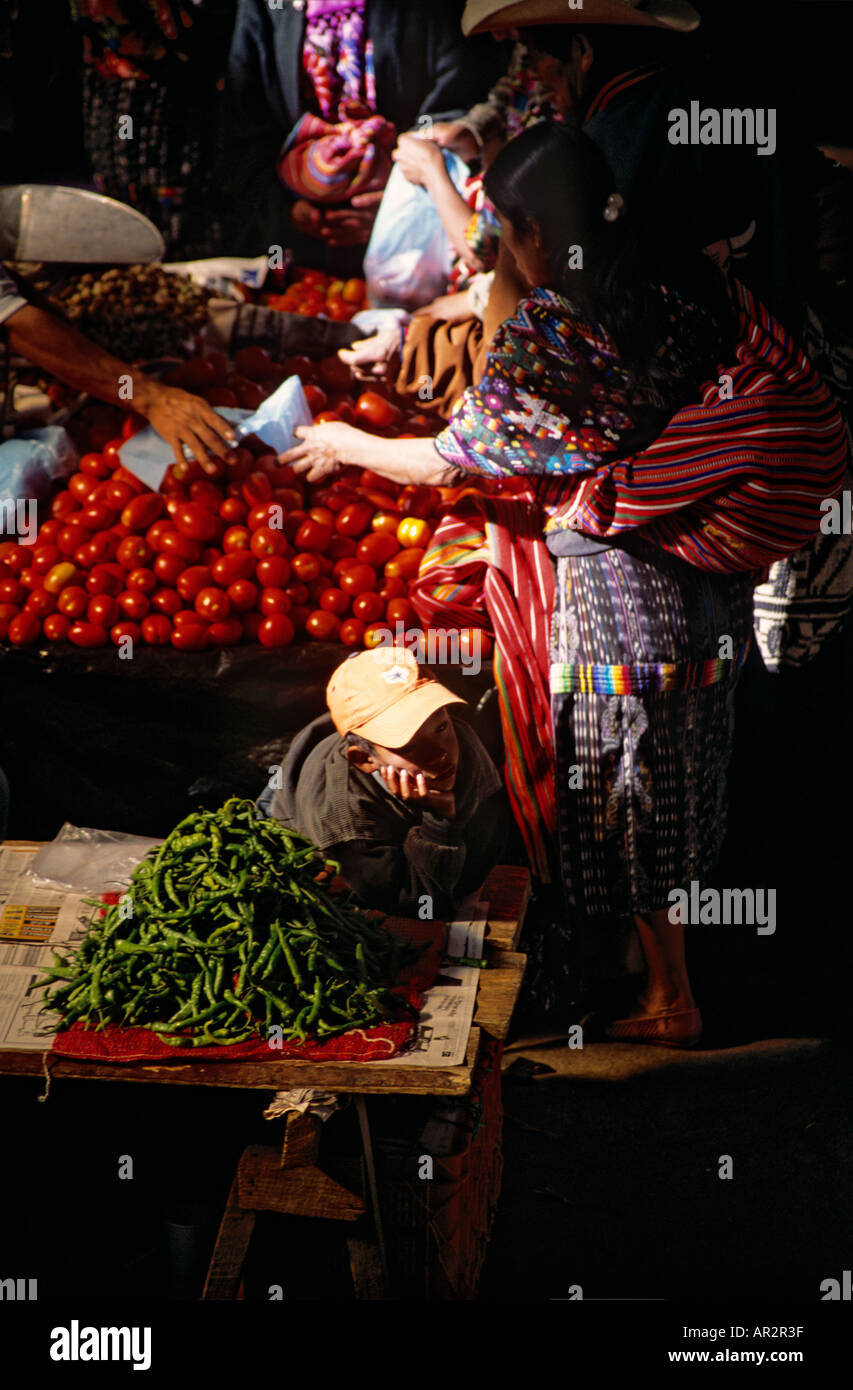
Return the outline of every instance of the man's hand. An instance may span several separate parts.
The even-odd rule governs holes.
[[[434,177],[447,174],[440,146],[433,140],[410,134],[402,134],[391,158],[401,168],[406,178],[414,184],[423,186],[428,184]]]
[[[430,812],[448,819],[455,819],[456,809],[455,795],[451,792],[439,792],[429,789],[425,775],[419,771],[415,776],[405,771],[384,764],[379,770],[386,788],[394,795],[404,800],[410,800],[422,803]]]
[[[179,463],[184,460],[183,445],[191,452],[205,471],[213,476],[221,476],[223,469],[214,459],[226,460],[228,456],[228,445],[234,441],[234,429],[201,398],[179,388],[151,381],[134,401],[134,406],[172,448]]]
[[[295,229],[304,234],[317,237],[321,235],[324,217],[322,210],[304,199],[298,199],[291,207],[291,220]]]
[[[467,291],[462,291],[456,293],[439,296],[430,303],[416,310],[413,317],[425,317],[433,320],[453,323],[476,317],[471,305]]]
[[[435,122],[420,131],[421,137],[432,141],[441,148],[449,149],[456,153],[466,162],[470,162],[479,155],[479,147],[477,141],[469,128],[460,121]]]
[[[298,474],[306,473],[308,483],[314,483],[334,474],[346,463],[360,463],[364,441],[373,437],[345,423],[330,422],[309,427],[300,425],[294,432],[303,442],[279,456],[279,462],[293,465],[293,471]]]
[[[339,208],[325,209],[320,235],[331,247],[365,244],[369,241],[376,215],[384,193],[384,188],[355,195],[349,204]]]

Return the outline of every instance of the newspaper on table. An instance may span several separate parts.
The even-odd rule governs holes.
[[[47,1011],[41,1014],[44,986],[36,984],[41,969],[52,965],[52,950],[65,947],[83,936],[94,911],[84,900],[84,895],[38,886],[26,875],[38,847],[16,848],[5,846],[0,849],[0,1047],[25,1051],[48,1051],[59,1017]]]
[[[413,1042],[400,1055],[377,1064],[387,1067],[421,1065],[431,1067],[459,1066],[465,1060],[481,971],[477,967],[443,964],[434,984],[425,994]],[[471,916],[449,923],[445,951],[446,957],[482,958],[489,905],[468,898],[461,908]]]

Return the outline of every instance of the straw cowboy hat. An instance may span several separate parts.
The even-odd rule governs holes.
[[[504,29],[541,24],[568,23],[592,25],[649,26],[684,32],[695,30],[701,22],[701,14],[686,0],[582,0],[576,7],[567,0],[468,0],[462,19],[462,29],[465,36],[495,29]]]

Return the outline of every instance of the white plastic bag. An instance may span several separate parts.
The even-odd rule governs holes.
[[[400,307],[410,309],[421,307],[446,292],[448,279],[454,260],[454,251],[431,196],[426,189],[409,181],[396,165],[389,179],[374,225],[364,262],[368,299],[374,308]],[[444,151],[445,164],[455,186],[461,193],[468,171],[464,162],[452,152]]]
[[[32,860],[28,873],[38,886],[99,894],[106,891],[119,891],[126,887],[132,873],[151,848],[163,841],[124,833],[76,826],[66,822],[53,841],[43,846]]]

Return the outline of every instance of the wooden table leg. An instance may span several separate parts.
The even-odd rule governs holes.
[[[243,1268],[256,1221],[256,1210],[244,1209],[239,1206],[239,1176],[235,1174],[217,1237],[202,1296],[203,1301],[223,1301],[236,1299],[243,1274]]]

